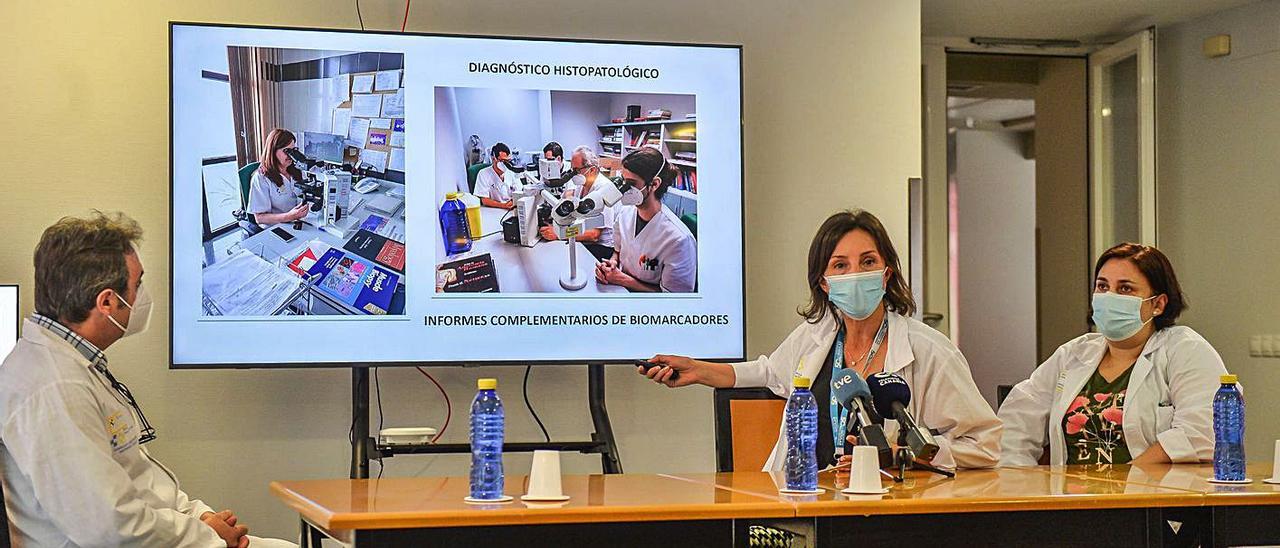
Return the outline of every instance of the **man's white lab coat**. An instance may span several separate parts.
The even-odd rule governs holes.
[[[62,338],[29,320],[24,323],[22,337],[0,367],[0,459],[11,534],[16,546],[85,547],[147,546],[219,548],[227,544],[198,517],[212,508],[184,494],[173,474],[149,456],[138,443],[139,427],[131,409],[82,354]]]

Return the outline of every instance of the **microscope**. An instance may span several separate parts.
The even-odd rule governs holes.
[[[554,204],[551,208],[551,225],[559,238],[567,240],[569,256],[569,273],[559,279],[561,287],[570,291],[581,290],[588,282],[590,275],[580,275],[577,266],[577,237],[583,231],[602,227],[604,223],[602,213],[604,208],[620,203],[624,205],[637,205],[642,198],[637,190],[624,181],[604,179],[614,184],[596,184],[586,197],[573,196],[556,199],[549,191],[543,190],[543,199]]]
[[[351,234],[354,221],[350,216],[350,200],[353,176],[366,176],[370,173],[365,169],[344,164],[340,166],[330,167],[322,161],[309,158],[296,148],[288,148],[285,153],[297,164],[302,167],[303,180],[297,182],[301,200],[310,204],[310,212],[318,214],[317,224],[319,228],[343,240]],[[301,221],[296,221],[294,229],[300,229]]]

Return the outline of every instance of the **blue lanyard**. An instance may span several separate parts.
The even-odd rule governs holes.
[[[844,368],[844,344],[845,332],[841,328],[837,335],[833,351],[833,359],[831,380],[833,384],[830,398],[832,429],[835,450],[838,455],[843,453],[845,432],[847,427],[849,412],[840,405],[834,390],[834,382],[839,371]],[[864,370],[869,367],[876,355],[887,333],[888,318],[887,314],[874,338],[864,363]]]

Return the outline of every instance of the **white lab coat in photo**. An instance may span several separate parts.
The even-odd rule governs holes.
[[[1174,326],[1158,330],[1150,337],[1133,367],[1124,403],[1122,422],[1124,438],[1132,457],[1136,458],[1158,441],[1174,463],[1207,461],[1212,459],[1214,442],[1212,400],[1226,369],[1216,350],[1202,337],[1187,326]],[[1106,350],[1106,341],[1100,333],[1088,333],[1064,344],[1027,379],[1017,384],[1005,400],[998,413],[1005,425],[1002,443],[1001,466],[1035,466],[1048,439],[1051,465],[1060,465],[1066,462],[1065,438],[1062,423],[1068,408],[1096,370]]]
[[[697,279],[697,243],[691,232],[675,214],[663,204],[659,214],[650,220],[637,236],[636,231],[638,212],[636,206],[621,206],[615,212],[614,247],[618,254],[619,266],[625,273],[643,282],[659,286],[662,291],[686,293],[695,291]]]
[[[250,185],[247,212],[256,215],[266,213],[287,213],[296,207],[300,203],[295,181],[287,172],[281,174],[282,185],[278,186],[259,170],[255,170],[252,175]]]
[[[519,184],[514,174],[510,169],[504,170],[500,177],[492,165],[483,169],[478,173],[473,194],[478,197],[488,198],[496,201],[505,202],[511,200],[513,191]]]
[[[61,338],[29,320],[24,323],[22,337],[0,367],[0,457],[11,534],[16,546],[64,547],[88,546],[225,548],[226,543],[198,517],[213,509],[183,492],[174,474],[150,457],[138,443],[139,427],[131,409],[82,355]],[[252,546],[294,546],[281,540],[251,538]]]
[[[616,216],[616,210],[614,206],[604,206],[598,218],[589,219],[593,225],[599,224],[600,236],[598,241],[593,242],[608,247],[615,247],[614,227]],[[601,174],[597,173],[586,193],[579,193],[580,189],[573,188],[574,195],[582,198],[599,188],[605,184],[610,185],[614,184],[608,178]]]
[[[918,321],[890,311],[884,371],[897,374],[905,379],[911,391],[911,400],[907,407],[918,422],[942,434],[936,437],[940,449],[932,464],[944,468],[985,468],[995,466],[999,460],[1001,423],[976,387],[966,360],[946,336]],[[787,399],[792,391],[792,379],[800,365],[799,374],[811,379],[817,376],[833,346],[837,332],[836,320],[828,313],[816,324],[803,322],[769,355],[747,362],[733,364],[736,377],[735,387],[764,387]],[[764,467],[765,471],[782,470],[785,461],[786,443],[784,420],[774,450]],[[897,440],[897,422],[886,417],[885,430],[891,442]]]

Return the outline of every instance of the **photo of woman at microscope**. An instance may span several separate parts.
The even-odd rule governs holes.
[[[692,95],[469,88],[436,88],[437,192],[440,238],[436,243],[436,293],[691,293],[697,291],[697,258],[696,117]]]
[[[403,54],[231,46],[226,53],[233,62],[226,80],[231,100],[227,105],[210,105],[211,127],[225,127],[227,146],[236,154],[205,159],[202,165],[205,207],[202,281],[204,318],[259,316],[404,316],[406,296],[405,193],[405,138]],[[268,100],[246,100],[265,93]]]

